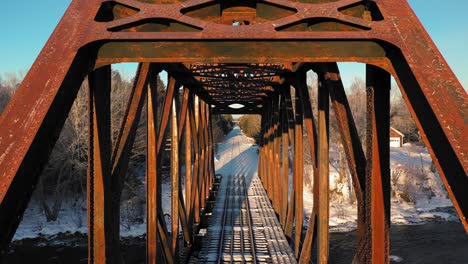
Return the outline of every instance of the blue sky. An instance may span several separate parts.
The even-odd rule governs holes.
[[[0,25],[2,25],[2,40],[0,44],[0,73],[25,71],[29,69],[68,6],[71,0],[8,0],[2,3],[2,14],[0,18]],[[466,13],[468,6],[468,0],[408,0],[436,44],[461,82],[465,89],[468,89],[468,50],[466,46],[468,42],[468,17]],[[349,83],[354,76],[363,76],[364,66],[344,65],[342,71],[345,84]],[[128,73],[132,72],[128,69],[123,69]]]

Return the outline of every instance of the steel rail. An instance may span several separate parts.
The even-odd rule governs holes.
[[[250,203],[248,197],[248,191],[245,180],[245,173],[244,175],[244,179],[243,183],[246,202],[247,220],[248,227],[251,244],[252,259],[252,263],[256,264],[257,262],[256,254],[255,249],[253,229],[252,222],[252,217],[250,209]]]
[[[222,263],[222,256],[224,240],[225,226],[227,216],[227,212],[229,197],[230,188],[228,183],[226,190],[226,198],[225,198],[223,214],[222,225],[220,238],[219,247],[218,251],[219,253],[217,261],[218,264]],[[229,181],[232,182],[232,179]]]

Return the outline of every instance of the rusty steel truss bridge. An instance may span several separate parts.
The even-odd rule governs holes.
[[[222,191],[248,195],[243,188],[246,175],[235,175],[229,181],[240,186],[230,189],[217,182],[214,167],[211,116],[217,114],[261,114],[261,143],[259,147],[258,181],[253,179],[269,199],[258,204],[271,203],[277,224],[290,243],[289,261],[310,263],[313,247],[317,245],[317,263],[327,263],[329,258],[329,131],[328,127],[330,103],[338,124],[358,204],[358,247],[355,257],[357,263],[389,263],[390,189],[389,138],[391,75],[395,78],[463,225],[468,233],[468,169],[467,94],[406,1],[380,0],[126,0],[73,0],[65,14],[0,118],[0,256],[6,252],[83,81],[87,78],[89,85],[89,143],[87,185],[88,219],[88,263],[115,263],[119,262],[119,198],[123,177],[127,169],[140,115],[145,105],[147,113],[147,157],[146,164],[147,200],[147,262],[154,263],[158,260],[176,264],[182,247],[190,248],[194,243],[194,236],[214,193]],[[358,62],[366,64],[366,105],[367,117],[365,148],[361,144],[336,62]],[[136,61],[139,65],[118,137],[112,146],[110,123],[111,64]],[[161,205],[160,158],[167,138],[171,139],[170,169],[172,218],[181,220],[166,226]],[[314,202],[307,232],[301,236],[303,225],[303,144],[309,144],[313,164]],[[157,74],[164,70],[169,75],[161,112],[157,111]],[[312,69],[318,76],[318,101],[312,102],[308,92],[305,74]],[[252,241],[237,248],[246,256],[240,262],[261,262]],[[236,203],[232,193],[217,194],[222,199],[220,212]],[[253,226],[256,220],[247,211],[241,218],[242,226]],[[288,192],[289,168],[293,169],[293,192]],[[233,209],[226,209],[219,222],[228,222]],[[255,229],[239,233],[244,238],[258,236]],[[182,175],[179,169],[182,163],[190,169]],[[288,164],[288,148],[293,152],[292,164]],[[232,109],[231,104],[242,104],[242,109]],[[186,156],[178,156],[182,145]],[[243,204],[242,211],[255,205]],[[318,109],[314,116],[312,107],[315,103]],[[181,177],[187,182],[182,190]]]

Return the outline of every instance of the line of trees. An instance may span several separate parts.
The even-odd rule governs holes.
[[[261,116],[259,115],[244,115],[240,117],[239,122],[239,126],[242,130],[245,135],[247,136],[255,139],[257,143],[260,138],[261,122]]]
[[[394,86],[391,90],[391,105],[390,120],[391,126],[405,134],[405,138],[411,141],[416,142],[420,141],[418,130],[415,123],[403,98],[398,87]],[[366,119],[366,84],[364,80],[360,78],[355,78],[352,84],[347,90],[347,96],[361,140],[364,144],[365,137]],[[243,115],[239,121],[239,126],[247,136],[258,139],[261,124],[261,117],[258,115]],[[317,119],[317,92],[317,78],[315,74],[309,75],[308,88],[311,99],[313,111],[316,121]],[[335,120],[333,111],[331,109],[330,114],[330,138],[331,142],[339,143],[340,140],[338,130],[338,125]],[[292,89],[292,98],[294,98],[295,89]],[[293,108],[295,103],[293,99]]]
[[[48,222],[58,220],[61,209],[69,197],[76,201],[70,201],[78,207],[82,208],[86,198],[86,180],[88,152],[88,83],[86,79],[83,83],[49,159],[40,177],[33,199],[39,203]],[[145,197],[140,193],[144,188],[144,183],[140,176],[146,157],[146,122],[147,118],[146,107],[143,108],[129,166],[125,179],[122,200],[130,200],[134,204],[135,202],[141,205],[142,211]],[[111,130],[112,142],[116,141],[133,82],[124,79],[118,71],[112,71],[111,108]],[[24,77],[24,74],[6,74],[0,81],[0,114],[1,114]],[[221,142],[226,134],[232,129],[232,115],[213,115],[212,125],[214,142]],[[165,95],[165,83],[158,77],[158,113],[161,113]],[[169,162],[169,155],[163,154],[162,165]],[[138,217],[142,218],[142,212],[138,212]],[[77,202],[77,197],[82,200]],[[182,154],[185,148],[181,148]]]
[[[409,140],[413,142],[418,142],[422,143],[419,134],[417,127],[403,98],[399,88],[394,84],[391,89],[391,97],[390,122],[391,126],[400,131],[405,135],[405,139]],[[350,86],[346,88],[347,99],[348,99],[361,142],[365,145],[366,121],[366,83],[362,78],[356,77]],[[313,111],[316,121],[317,119],[317,76],[314,74],[308,74],[308,88],[311,99]],[[338,126],[332,108],[330,111],[330,142],[340,142]]]
[[[212,115],[212,121],[211,119],[213,131],[213,137],[214,143],[219,143],[223,141],[225,135],[226,135],[232,130],[233,126],[233,119],[232,115]]]

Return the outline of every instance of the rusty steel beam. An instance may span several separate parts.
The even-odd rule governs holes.
[[[150,70],[150,64],[147,63],[143,64],[139,64],[134,82],[132,88],[119,132],[114,144],[111,159],[112,168],[111,179],[111,185],[110,189],[112,197],[112,218],[113,224],[112,231],[114,243],[119,246],[120,242],[120,204],[121,194],[123,190],[123,185],[130,160],[131,152],[134,143],[144,101],[147,91],[148,77]],[[115,253],[117,259],[121,259],[120,251]]]
[[[174,261],[177,262],[178,260],[178,247],[179,225],[179,191],[180,186],[179,177],[179,142],[178,129],[177,110],[176,101],[178,96],[177,89],[174,94],[171,110],[171,158],[170,162],[171,194],[171,227],[172,225],[171,232],[172,236],[171,241],[171,252],[173,256]]]
[[[269,129],[269,118],[270,102],[268,102],[264,107],[262,118],[263,126],[264,129],[263,134],[263,158],[262,167],[263,171],[262,175],[262,182],[266,191],[268,196],[268,147],[269,135],[268,137]]]
[[[271,101],[273,102],[269,105],[268,118],[268,132],[267,155],[266,159],[269,161],[273,160],[273,151],[274,127],[273,121],[274,109],[274,100]],[[266,163],[267,173],[267,188],[268,194],[270,201],[273,201],[273,194],[274,196],[273,188],[274,184],[273,181],[273,177],[274,169],[270,164]]]
[[[299,258],[301,249],[302,234],[303,220],[303,106],[300,99],[299,90],[297,87],[301,86],[306,86],[305,78],[301,78],[296,80],[294,84],[296,86],[295,95],[295,137],[294,160],[294,174],[293,189],[295,200],[295,231],[294,250],[296,258]]]
[[[79,52],[74,52],[72,47],[75,43],[70,46],[53,47],[49,45],[41,52],[37,60],[46,67],[31,71],[27,74],[8,105],[0,117],[0,150],[1,154],[0,165],[0,235],[0,260],[7,251],[9,244],[15,233],[37,183],[40,174],[47,162],[50,154],[56,142],[81,85],[88,71],[90,62],[86,57],[89,50],[84,49]],[[82,25],[79,19],[60,24],[57,30],[62,31],[73,24]],[[62,37],[54,36],[49,39],[48,43],[59,43]],[[54,79],[42,78],[50,72],[54,72]],[[56,59],[49,61],[48,56]],[[59,60],[64,64],[58,64],[57,60]],[[31,88],[36,92],[31,94]]]
[[[175,263],[173,257],[171,253],[171,245],[170,238],[168,234],[167,228],[162,211],[158,209],[159,210],[158,214],[157,227],[159,238],[160,243],[162,244],[161,246],[163,250],[166,263],[171,264]]]
[[[204,125],[204,116],[203,101],[200,99],[198,102],[196,111],[198,111],[198,133],[200,150],[200,154],[199,163],[200,161],[199,170],[199,183],[198,181],[199,194],[198,198],[199,202],[199,206],[200,214],[205,206],[205,160],[206,156],[205,154],[206,146],[205,148]]]
[[[297,128],[295,126],[296,122],[294,112],[291,95],[292,89],[289,87],[287,92],[284,93],[286,100],[288,122],[289,132],[288,130],[290,144],[293,151],[296,149],[295,146],[297,144],[295,135],[296,135],[295,129]],[[291,239],[292,235],[293,225],[295,213],[295,190],[293,185],[292,191],[289,197],[289,201],[287,213],[286,224],[284,230],[286,237]],[[294,169],[295,171],[294,156],[293,158],[293,178],[292,182],[294,186]]]
[[[264,164],[263,162],[264,170],[264,181],[263,183],[267,193],[268,198],[270,199],[271,194],[269,184],[270,171],[270,167],[268,165],[269,156],[270,148],[270,132],[271,126],[270,121],[271,107],[271,103],[268,103],[265,109],[265,119],[264,150]]]
[[[214,160],[215,150],[213,130],[212,123],[213,122],[212,115],[212,110],[209,105],[207,105],[208,121],[209,119],[208,125],[209,145],[209,156],[208,154],[209,160],[210,181],[210,182],[209,186],[211,191],[215,182],[215,165]]]
[[[269,161],[273,160],[274,154],[274,108],[275,100],[272,100],[272,102],[270,105],[268,115],[268,130],[267,159]],[[267,166],[267,186],[268,196],[271,202],[274,203],[274,167],[269,164]]]
[[[366,65],[366,72],[367,110],[366,141],[367,165],[366,169],[365,196],[366,200],[365,207],[367,234],[367,260],[363,263],[390,263],[389,255],[390,251],[389,226],[390,228],[390,148],[389,144],[390,128],[390,89],[391,85],[390,74],[384,70],[371,65]]]
[[[273,108],[272,104],[269,104],[267,116],[267,132],[266,137],[267,135],[266,150],[266,161],[271,160],[271,156],[272,149],[271,151],[272,145],[271,141],[272,127],[271,119],[272,117],[272,108]],[[268,197],[270,201],[272,200],[272,196],[271,185],[272,185],[271,180],[271,172],[272,168],[267,164],[269,163],[265,163],[266,175],[266,179],[265,177],[266,183],[266,188]]]
[[[275,185],[277,186],[277,212],[279,219],[281,219],[281,215],[284,195],[282,193],[286,186],[282,185],[283,178],[282,177],[281,158],[282,154],[281,150],[282,136],[282,121],[281,101],[282,99],[280,94],[278,93],[276,105],[276,113],[275,111],[276,119],[276,131],[275,135],[276,139],[275,151],[276,181]]]
[[[279,113],[279,99],[280,101],[279,94],[274,97],[273,122],[274,122],[273,133],[273,140],[272,144],[273,152],[273,158],[272,156],[273,166],[272,174],[273,180],[272,179],[273,186],[273,205],[275,212],[279,215],[281,211],[281,201],[282,197],[281,192],[281,175],[280,152],[280,141],[281,135]]]
[[[262,166],[263,154],[263,117],[261,114],[260,125],[259,137],[258,148],[258,155],[257,172],[259,177],[262,182],[264,181],[262,180],[263,174]]]
[[[115,255],[111,253],[111,249],[118,247],[110,229],[114,226],[112,220],[112,197],[109,191],[111,186],[111,126],[110,107],[111,101],[110,97],[111,89],[111,66],[105,66],[90,73],[88,77],[89,87],[89,110],[88,114],[89,120],[89,138],[88,161],[87,184],[88,224],[88,263],[112,263],[116,262]]]
[[[466,231],[468,235],[468,137],[466,137],[466,123],[462,118],[468,116],[468,109],[464,106],[468,100],[468,95],[438,52],[431,41],[426,49],[430,54],[420,54],[409,63],[405,58],[412,57],[396,50],[392,51],[390,59],[396,73],[394,75],[404,99],[417,126],[424,143],[428,150],[444,185]],[[425,65],[428,70],[416,69],[414,65]],[[422,36],[418,34],[418,38],[429,40],[426,35]],[[417,52],[415,49],[407,52]]]
[[[201,187],[200,183],[203,175],[201,171],[202,161],[201,162],[202,157],[202,153],[201,153],[203,146],[201,141],[202,139],[200,135],[200,128],[201,124],[200,119],[200,114],[199,97],[195,96],[193,106],[193,122],[196,129],[192,129],[195,138],[197,143],[196,147],[195,162],[194,168],[196,168],[196,173],[194,178],[195,192],[192,192],[194,202],[194,206],[195,222],[198,223],[200,222],[200,217],[201,201],[200,197],[202,196],[201,191]]]
[[[317,164],[319,176],[318,183],[319,192],[318,223],[317,233],[318,247],[318,254],[317,263],[322,264],[328,263],[329,259],[329,87],[323,84],[325,76],[319,75],[318,106],[319,111],[318,118],[318,164]]]
[[[186,114],[186,124],[184,133],[185,139],[185,165],[186,169],[185,180],[185,200],[187,220],[187,227],[189,235],[189,240],[185,243],[193,244],[193,226],[191,202],[192,184],[192,143],[193,141],[191,135],[191,125],[190,110],[188,109],[190,106],[189,101],[192,97],[189,92],[189,96],[187,99],[187,105],[188,103]]]
[[[450,69],[406,1],[379,0],[362,2],[356,1],[278,1],[263,16],[250,17],[250,26],[235,27],[229,24],[235,14],[222,11],[208,16],[199,12],[209,3],[205,1],[152,0],[148,1],[121,0],[117,2],[96,0],[74,0],[10,103],[0,117],[0,210],[0,255],[4,254],[24,212],[38,178],[58,137],[84,76],[93,70],[92,76],[110,68],[109,64],[123,62],[164,63],[171,77],[168,92],[182,84],[193,85],[191,91],[208,104],[195,102],[195,112],[189,110],[190,127],[194,148],[194,167],[190,201],[185,217],[197,219],[213,180],[212,144],[209,123],[210,113],[263,113],[272,107],[255,108],[255,103],[236,111],[228,109],[228,103],[268,102],[274,94],[263,93],[266,85],[282,85],[279,76],[291,76],[308,67],[308,63],[346,61],[362,62],[380,67],[393,74],[399,86],[463,224],[468,233],[468,142],[465,134],[468,95]],[[367,163],[367,167],[379,165],[382,182],[367,179],[379,171],[376,166],[363,183],[363,163],[346,101],[340,102],[344,94],[339,87],[330,91],[337,114],[349,164],[353,163],[352,173],[356,190],[362,192],[361,202],[367,213],[379,208],[383,201],[384,212],[365,216],[371,228],[368,235],[359,231],[361,237],[368,236],[373,242],[385,245],[385,251],[378,253],[373,244],[364,245],[360,243],[358,252],[369,247],[379,261],[387,262],[386,226],[382,226],[382,218],[387,222],[387,169],[385,164],[387,149],[381,149],[385,134],[374,132],[372,139],[372,164]],[[160,204],[160,183],[156,173],[170,113],[172,94],[166,98],[158,134],[154,123],[148,131],[148,154],[148,181],[156,184],[148,187],[148,202],[155,206],[148,213],[148,241],[148,260],[156,260],[156,240],[159,235],[168,262],[173,262],[165,223]],[[264,144],[261,148],[261,175],[278,212],[277,170],[271,170],[265,161],[278,158],[277,117],[275,112],[264,120]],[[292,192],[287,210],[285,232],[290,238],[295,214],[297,223],[300,197]],[[113,185],[111,180],[110,187],[96,186],[107,190],[90,200],[102,207],[106,222],[110,215],[100,199],[106,202]],[[117,155],[106,155],[103,165],[111,167],[96,174],[100,177],[111,175]],[[375,83],[374,74],[386,81],[388,76],[369,66],[369,83]],[[300,133],[289,126],[289,143],[295,150],[301,148],[293,138]],[[373,124],[386,121],[386,111],[375,110]],[[105,235],[99,245],[116,248],[113,241]],[[126,141],[122,146],[114,148],[124,156],[132,140]],[[370,98],[375,102],[387,98],[376,89]],[[110,152],[107,136],[95,146],[104,146],[104,153]],[[287,106],[288,119],[294,121],[293,110]],[[106,256],[106,249],[96,249],[99,257]],[[183,206],[179,199],[173,202],[182,206],[180,217],[184,219]],[[111,224],[105,224],[104,229],[115,227],[117,219]],[[326,207],[320,198],[320,212]],[[101,227],[92,225],[93,230],[101,232]],[[328,136],[322,125],[321,135]],[[105,118],[108,113],[100,113],[99,118]],[[207,104],[217,105],[213,111]],[[183,124],[176,133],[182,134]],[[328,79],[338,79],[332,73]],[[311,125],[306,117],[306,128]],[[148,101],[153,99],[149,90]],[[359,257],[368,255],[364,250]],[[126,162],[122,158],[122,171]],[[214,90],[208,85],[217,86]]]
[[[266,126],[266,111],[265,111],[261,113],[260,130],[259,155],[258,170],[258,174],[261,180],[265,187],[265,171],[264,166],[265,160],[264,162],[265,152],[265,140],[266,134],[265,136]]]
[[[158,227],[158,210],[160,206],[160,189],[158,188],[160,180],[158,179],[157,170],[158,161],[157,156],[157,115],[158,117],[157,108],[157,84],[156,80],[150,79],[149,82],[149,86],[147,90],[147,147],[146,172],[147,217],[147,231],[146,252],[147,256],[146,261],[149,264],[156,264],[158,249],[157,245]]]
[[[208,202],[211,185],[211,177],[215,175],[211,173],[211,168],[212,168],[211,164],[212,158],[212,147],[210,139],[210,131],[209,127],[210,121],[209,123],[210,117],[210,106],[205,102],[204,101],[205,121],[205,125],[204,132],[206,143],[206,175],[205,196],[205,200]]]
[[[199,190],[198,186],[199,180],[199,169],[200,161],[199,163],[200,150],[198,132],[198,113],[196,109],[198,105],[197,100],[198,100],[196,96],[193,96],[189,102],[189,109],[191,130],[193,142],[194,152],[193,180],[192,182],[191,193],[192,193],[191,200],[190,218],[194,217],[193,218],[195,223],[198,223],[200,221],[199,202],[198,195],[199,197]]]
[[[204,103],[201,99],[198,104],[199,117],[199,121],[198,134],[200,138],[200,164],[199,171],[200,169],[199,176],[199,192],[200,210],[205,209],[206,200],[205,202],[206,196],[206,149],[205,126],[205,110]]]
[[[185,121],[185,117],[187,109],[188,97],[189,91],[183,87],[182,90],[183,94],[180,98],[179,94],[179,90],[176,90],[174,96],[173,101],[173,105],[175,105],[176,115],[176,119],[177,145],[178,150],[176,155],[181,157],[181,149],[180,145],[182,144],[182,130],[184,129]],[[187,215],[185,207],[185,203],[183,197],[183,192],[181,183],[180,178],[180,170],[181,172],[180,164],[181,162],[178,156],[177,161],[177,174],[179,174],[177,181],[178,181],[177,193],[178,201],[175,203],[178,207],[177,211],[178,213],[177,219],[180,219],[183,237],[185,242],[187,242],[190,240],[190,236],[188,232]],[[172,131],[173,127],[172,112],[171,113],[171,138],[173,133]],[[173,155],[173,150],[171,147],[171,155]],[[175,170],[175,168],[171,167],[171,170]],[[170,190],[173,192],[175,190]]]
[[[312,105],[307,85],[306,84],[306,72],[299,72],[301,83],[298,87],[298,91],[304,111],[304,123],[306,124],[307,132],[310,148],[313,170],[313,208],[312,208],[306,235],[303,242],[303,246],[299,260],[299,263],[310,263],[312,255],[313,243],[316,237],[316,232],[317,226],[316,226],[319,208],[318,209],[319,199],[319,194],[318,181],[319,183],[317,152],[317,129],[312,110]]]
[[[329,86],[330,97],[338,126],[342,144],[346,155],[348,166],[352,179],[353,186],[357,200],[357,210],[358,217],[357,222],[358,244],[357,259],[364,262],[366,253],[366,235],[365,224],[366,216],[364,212],[365,204],[364,192],[365,188],[365,181],[366,159],[349,104],[340,75],[340,72],[336,63],[327,63],[318,66],[319,70],[325,77],[324,83]]]
[[[161,117],[158,135],[157,142],[157,151],[158,155],[159,155],[161,148],[163,141],[164,143],[166,129],[170,118],[172,102],[174,97],[175,91],[179,87],[177,83],[175,78],[171,76],[168,76],[168,84],[163,107],[163,111],[161,115]]]
[[[178,132],[178,143],[180,147],[185,137],[185,147],[186,155],[185,153],[186,175],[186,191],[188,190],[187,185],[187,180],[190,182],[191,179],[187,179],[190,174],[191,162],[190,157],[191,153],[190,144],[187,148],[187,142],[191,142],[189,136],[187,141],[187,134],[183,132],[188,130],[189,126],[186,121],[188,117],[188,104],[190,92],[187,88],[183,88],[182,102],[178,116],[178,122],[177,126]],[[184,202],[184,191],[180,182],[178,187],[179,193],[179,210],[180,220],[182,225],[182,229],[185,243],[187,244],[191,244],[191,232],[189,226],[189,222],[187,208],[188,208],[187,197]]]
[[[171,246],[171,242],[169,240],[167,228],[162,211],[161,198],[162,191],[161,188],[161,180],[157,175],[157,166],[160,162],[162,152],[161,147],[165,137],[165,133],[169,120],[170,113],[176,87],[176,83],[174,77],[169,77],[168,87],[167,88],[160,122],[158,127],[156,127],[157,121],[157,89],[156,85],[150,85],[148,91],[148,138],[147,176],[148,180],[147,189],[148,202],[147,206],[148,214],[148,222],[147,257],[150,258],[151,263],[156,260],[157,248],[157,243],[154,239],[158,234],[160,239],[166,261],[170,263],[174,262]]]
[[[287,113],[286,107],[287,107],[286,103],[286,99],[283,94],[281,97],[281,131],[282,157],[281,162],[282,170],[281,181],[282,191],[281,212],[281,216],[280,221],[283,229],[285,228],[286,224],[287,211],[288,207],[289,187],[289,149],[288,130],[289,132],[288,123]]]
[[[183,136],[182,138],[183,131],[186,125],[187,113],[189,98],[190,92],[189,88],[184,88],[186,87],[183,88],[182,101],[178,118],[179,122],[178,124],[178,128],[179,142],[182,142]]]

